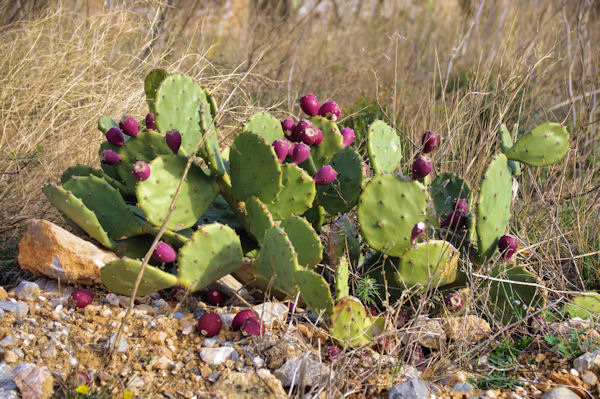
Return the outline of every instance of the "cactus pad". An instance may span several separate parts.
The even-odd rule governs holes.
[[[326,315],[330,315],[332,312],[334,304],[331,295],[328,284],[322,276],[311,270],[299,270],[295,272],[295,277],[303,300],[314,313],[318,314],[322,312]]]
[[[499,135],[502,152],[506,154],[513,146],[513,142],[509,132],[505,124],[500,125]],[[521,175],[521,170],[519,162],[513,160],[509,160],[508,164],[511,169],[514,176],[518,176]]]
[[[317,196],[320,203],[329,214],[336,214],[345,213],[355,205],[361,192],[364,179],[364,172],[361,158],[355,149],[351,147],[347,147],[338,151],[333,157],[330,164],[338,173],[336,180],[332,184],[318,186],[317,191]]]
[[[236,213],[222,195],[218,195],[213,202],[198,221],[197,224],[209,224],[215,222],[227,225],[234,229],[242,228],[242,224],[240,223]]]
[[[61,176],[61,183],[64,183],[70,179],[74,176],[90,176],[92,175],[104,180],[109,183],[109,184],[123,193],[127,191],[126,187],[119,181],[113,178],[106,173],[102,171],[98,170],[87,165],[75,165],[66,169]]]
[[[99,118],[97,125],[98,129],[104,134],[106,134],[109,129],[113,127],[119,128],[119,125],[112,118],[105,116],[103,116]]]
[[[444,173],[438,176],[437,176],[431,184],[430,192],[433,200],[435,209],[438,216],[442,217],[449,214],[454,208],[454,201],[457,199],[465,199],[469,204],[469,211],[472,212],[473,195],[469,186],[462,178],[450,173]]]
[[[349,295],[349,263],[346,257],[341,257],[336,267],[335,276],[335,290],[336,298],[341,298],[345,297]]]
[[[331,224],[328,236],[328,247],[327,251],[330,264],[334,265],[338,264],[338,260],[344,257],[348,257],[352,265],[357,265],[361,254],[361,245],[359,235],[354,226],[347,215],[342,215]]]
[[[306,219],[296,216],[289,216],[281,222],[280,226],[285,232],[294,247],[297,257],[298,265],[306,269],[311,269],[322,259],[322,245],[319,237]]]
[[[421,242],[410,248],[398,259],[398,268],[395,276],[400,287],[411,287],[417,285],[421,285],[426,288],[431,278],[431,286],[434,287],[450,284],[455,281],[457,274],[457,264],[459,256],[459,251],[449,243],[442,240],[434,240],[426,242]]]
[[[156,226],[161,226],[167,214],[173,198],[182,176],[187,162],[186,158],[176,155],[164,155],[155,159],[149,164],[151,172],[150,177],[146,180],[138,182],[136,190],[140,208],[144,211],[150,223]],[[209,207],[218,194],[218,186],[213,178],[206,176],[198,165],[192,163],[181,191],[167,225],[168,229],[177,231],[193,226]]]
[[[268,144],[272,144],[276,140],[284,138],[284,134],[279,120],[265,112],[259,112],[250,116],[244,125],[242,131],[245,132],[250,132],[263,137]]]
[[[192,237],[179,251],[177,260],[178,264],[178,277],[181,286],[188,287],[193,292],[205,288],[210,284],[227,275],[234,272],[242,266],[242,251],[240,241],[235,231],[228,227],[220,224],[216,223],[209,225],[201,225]]]
[[[318,205],[317,203],[313,203],[313,206],[306,211],[302,216],[311,224],[316,232],[319,233],[321,232],[321,228],[325,221],[325,212],[322,206]]]
[[[311,148],[311,155],[317,170],[328,163],[333,157],[336,152],[343,148],[343,138],[336,124],[331,121],[319,116],[316,116],[310,119],[310,120],[314,127],[320,129],[323,134],[323,139],[320,145]]]
[[[391,175],[377,175],[369,182],[360,196],[358,207],[358,218],[363,236],[371,247],[392,256],[400,256],[409,247],[412,229],[417,223],[425,219],[428,196],[424,186],[418,182],[414,181],[407,182],[399,176]]]
[[[138,273],[141,269],[142,263],[137,260],[123,258],[111,262],[105,265],[100,269],[102,282],[106,286],[109,291],[122,295],[131,295],[132,290]],[[156,267],[147,265],[143,275],[136,295],[143,296],[177,285],[177,278],[173,275],[163,271]]]
[[[251,133],[247,132],[239,135],[235,138],[230,151],[230,162],[232,190],[235,198],[240,201],[244,201],[249,197],[254,195],[260,199],[263,203],[269,203],[274,200],[279,192],[282,188],[282,173],[279,161],[272,147],[265,142],[261,137]]]
[[[400,140],[395,130],[382,121],[378,120],[369,125],[367,136],[367,146],[370,162],[375,174],[392,173],[397,169],[402,158],[402,156]]]
[[[144,81],[144,90],[146,95],[146,99],[150,112],[154,114],[156,113],[155,106],[156,98],[156,94],[162,82],[169,76],[168,72],[162,69],[154,69],[148,73]]]
[[[478,262],[482,263],[496,252],[499,238],[505,234],[509,221],[511,212],[512,188],[512,174],[507,162],[507,157],[503,154],[499,154],[492,161],[488,167],[481,180],[479,198],[477,204],[477,211],[476,228],[478,240]]]
[[[255,261],[253,267],[260,273],[270,282],[272,278],[274,287],[292,297],[297,291],[296,286],[295,272],[300,269],[298,265],[297,256],[292,244],[287,235],[282,228],[275,226],[267,230],[263,240],[263,244],[258,256]]]
[[[249,224],[249,230],[256,239],[259,244],[262,244],[264,236],[267,230],[274,225],[273,219],[267,207],[256,197],[252,196],[246,200],[246,208]]]
[[[491,277],[513,281],[516,283],[491,281],[489,291],[489,304],[498,318],[505,324],[508,324],[523,319],[543,305],[543,297],[537,293],[537,288],[534,286],[519,284],[519,282],[530,283],[537,283],[535,276],[523,267],[504,264],[499,264],[490,273]]]
[[[592,318],[597,319],[600,314],[600,294],[593,292],[582,292],[573,298],[561,308],[561,313],[570,318],[578,317],[584,319],[588,319]]]
[[[217,128],[215,124],[214,115],[212,106],[214,105],[216,113],[216,105],[207,90],[205,92],[206,96],[210,99],[210,106],[206,104],[201,104],[199,112],[200,124],[199,126],[201,134],[206,138],[203,147],[200,152],[205,161],[208,163],[218,176],[224,177],[229,173],[227,163],[221,156],[219,150],[218,135]],[[228,177],[224,178],[228,181]]]
[[[549,165],[563,158],[569,149],[569,135],[566,128],[556,123],[546,123],[536,127],[519,139],[506,154],[508,159],[521,162],[533,166],[540,166]]]
[[[285,164],[281,166],[282,172],[282,179],[283,189],[278,193],[277,198],[268,204],[268,207],[275,220],[281,220],[291,215],[300,215],[307,211],[311,206],[314,200],[316,192],[314,181],[306,171],[294,164]]]
[[[383,329],[383,319],[371,317],[367,315],[364,305],[356,298],[349,296],[341,299],[334,308],[331,318],[331,328],[330,333],[341,345],[355,347],[361,346],[370,343],[373,337],[380,334]]]

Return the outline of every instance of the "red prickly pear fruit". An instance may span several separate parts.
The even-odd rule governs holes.
[[[427,154],[435,150],[437,146],[439,143],[439,136],[435,133],[431,131],[427,131],[422,135],[421,142],[421,143],[423,147],[422,151]]]
[[[305,130],[308,129],[312,129],[314,128],[311,122],[307,120],[303,119],[296,124],[296,125],[293,132],[292,133],[288,138],[293,142],[301,142]]]
[[[152,130],[156,130],[155,117],[153,113],[148,113],[145,118],[145,124],[147,129]]]
[[[328,101],[321,106],[318,111],[319,115],[328,119],[335,121],[339,118],[341,112],[339,107],[336,103],[332,101]]]
[[[69,379],[70,385],[73,387],[77,387],[81,385],[87,385],[89,384],[91,380],[88,374],[80,370],[76,371],[73,371],[70,376]]]
[[[79,289],[72,292],[70,298],[74,301],[76,308],[84,308],[89,305],[93,302],[93,294],[90,290],[86,289]]]
[[[465,214],[467,214],[469,212],[468,203],[465,199],[456,199],[454,203],[454,209],[460,210],[461,211]]]
[[[311,146],[315,143],[317,136],[317,131],[311,123],[305,120],[306,123],[301,123],[302,121],[297,124],[297,126],[294,133],[297,140],[302,142],[307,145]]]
[[[307,94],[300,99],[300,106],[303,112],[312,117],[318,114],[319,108],[319,104],[318,100],[316,96],[312,94]]]
[[[289,149],[291,143],[289,141],[285,140],[275,140],[272,145],[275,152],[281,164],[282,164],[288,155]]]
[[[116,127],[112,127],[107,131],[106,135],[107,141],[111,144],[118,146],[122,146],[124,143],[124,135],[122,131],[118,128]]]
[[[414,245],[416,241],[424,232],[426,228],[426,226],[424,222],[418,222],[413,228],[411,234],[411,245]]]
[[[509,235],[504,235],[499,239],[498,246],[499,250],[502,255],[503,253],[503,258],[506,263],[516,252],[519,243],[517,238]]]
[[[462,298],[459,293],[455,292],[447,295],[444,301],[444,303],[449,312],[456,312],[460,311],[463,307],[463,302]]]
[[[112,150],[103,150],[100,156],[100,159],[101,163],[109,165],[113,165],[121,161],[122,158],[121,155],[116,152]]]
[[[285,140],[289,147],[288,148],[287,156],[290,157],[292,157],[294,148],[295,148],[295,144],[293,142],[286,138]]]
[[[166,132],[165,139],[168,146],[174,154],[177,154],[179,149],[181,145],[182,138],[180,132],[177,130],[169,130]]]
[[[119,123],[119,127],[122,131],[124,133],[132,137],[137,137],[139,128],[136,119],[130,116],[124,116]]]
[[[296,164],[299,164],[305,161],[310,155],[311,150],[309,146],[303,143],[297,143],[294,148],[292,155],[292,162]]]
[[[457,229],[463,227],[466,223],[467,219],[464,213],[460,209],[455,209],[440,223],[440,227],[448,227],[452,229]]]
[[[315,128],[316,134],[315,132],[314,140],[314,144],[312,145],[316,146],[320,145],[323,139],[323,134],[321,130],[317,128]]]
[[[431,172],[433,165],[429,159],[425,157],[419,157],[413,162],[412,169],[412,179],[415,180],[421,179],[427,176]]]
[[[343,138],[343,148],[347,147],[352,144],[355,139],[355,133],[353,129],[349,128],[345,128],[341,129],[340,133],[342,134]]]
[[[222,328],[223,323],[221,317],[217,313],[211,312],[207,312],[200,317],[198,321],[197,327],[200,334],[206,337],[212,337],[218,334]]]
[[[336,357],[342,353],[342,351],[339,347],[335,346],[326,346],[325,360],[329,362],[333,361]]]
[[[245,320],[241,325],[240,330],[244,336],[259,336],[264,333],[265,329],[262,321],[255,317],[250,317]]]
[[[257,318],[256,314],[253,310],[249,309],[239,311],[233,319],[231,325],[232,330],[236,331],[240,329],[245,320],[249,318]]]
[[[286,119],[281,121],[281,125],[285,136],[288,137],[292,134],[296,126],[295,122],[291,119]]]
[[[174,261],[176,259],[177,255],[176,251],[168,244],[160,240],[153,252],[152,258],[159,262],[169,263]]]
[[[320,168],[313,178],[316,185],[327,185],[333,182],[337,178],[337,173],[329,164]]]
[[[133,164],[132,169],[132,174],[135,180],[140,181],[142,181],[148,179],[150,175],[150,168],[148,164],[146,162],[142,161],[137,161]]]
[[[213,288],[214,289],[209,289],[206,294],[206,299],[208,303],[214,306],[218,306],[224,302],[225,298],[223,294],[218,290]]]

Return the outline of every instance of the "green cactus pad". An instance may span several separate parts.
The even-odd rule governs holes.
[[[509,221],[511,212],[512,188],[512,174],[507,162],[507,157],[503,154],[499,154],[492,161],[488,167],[481,180],[479,198],[477,204],[477,213],[476,226],[478,241],[478,262],[482,263],[493,256],[497,249],[497,244],[500,237],[505,234]]]
[[[235,138],[230,151],[230,164],[232,189],[234,197],[240,201],[244,201],[249,197],[253,195],[257,197],[264,203],[269,203],[274,200],[282,188],[282,175],[281,166],[272,147],[265,142],[261,137],[251,133],[247,132],[239,135]]]
[[[240,222],[236,213],[222,195],[218,195],[211,205],[197,222],[198,225],[216,222],[227,225],[234,229],[242,228],[242,224]]]
[[[276,140],[282,139],[285,137],[279,120],[265,112],[258,112],[258,113],[251,115],[243,126],[243,132],[251,132],[264,138],[267,144],[271,144]]]
[[[331,295],[328,284],[322,276],[311,270],[299,270],[295,272],[295,277],[303,300],[314,313],[318,314],[322,312],[327,316],[331,314],[333,309],[334,304]]]
[[[341,299],[334,308],[331,318],[331,327],[330,334],[343,346],[347,346],[356,347],[369,344],[374,336],[379,335],[383,329],[383,319],[371,317],[367,315],[364,305],[356,298],[349,296]]]
[[[401,146],[399,138],[395,130],[382,121],[378,120],[370,124],[367,135],[367,146],[370,162],[375,174],[392,173],[397,169],[402,158]]]
[[[142,259],[146,255],[154,240],[154,236],[150,235],[141,235],[117,241],[114,251],[119,257],[125,257],[131,259]],[[155,266],[160,265],[160,262],[155,261],[153,258],[150,258],[148,263]]]
[[[294,164],[285,164],[281,166],[282,172],[282,180],[283,188],[278,194],[276,199],[268,203],[268,207],[275,220],[281,220],[291,215],[300,215],[307,211],[311,206],[315,198],[316,190],[314,182],[311,176],[301,168]]]
[[[513,146],[513,142],[509,132],[505,124],[500,125],[499,135],[502,152],[505,154],[510,151]],[[519,162],[513,160],[509,160],[508,164],[514,176],[518,176],[521,175],[521,170]]]
[[[361,250],[361,246],[359,238],[359,234],[351,222],[348,216],[342,215],[330,225],[330,228],[328,236],[328,256],[330,263],[334,265],[338,263],[338,259],[345,257],[349,258],[351,264],[358,265],[358,261],[360,257]]]
[[[215,105],[215,113],[216,111],[216,105],[207,90],[205,92],[206,96],[210,98],[211,105],[201,104],[199,112],[200,123],[199,127],[202,135],[207,138],[200,152],[205,161],[209,164],[212,170],[219,176],[229,182],[228,174],[229,172],[227,163],[221,156],[219,151],[218,134],[217,128],[215,124],[214,116],[212,105]]]
[[[377,175],[368,183],[360,197],[358,207],[358,219],[362,233],[368,243],[372,248],[393,256],[401,256],[410,245],[410,238],[413,227],[419,222],[425,220],[428,196],[424,186],[418,182],[414,181],[407,182],[399,176],[391,175]]]
[[[343,137],[335,123],[325,118],[319,116],[315,116],[309,120],[314,127],[320,129],[323,134],[323,141],[317,146],[311,147],[311,156],[315,165],[317,170],[328,163],[339,150],[343,148]],[[309,170],[305,165],[306,161],[300,165],[305,169]]]
[[[97,125],[98,129],[104,134],[113,127],[115,127],[119,128],[119,126],[117,122],[115,122],[112,118],[105,116],[103,116],[99,118]]]
[[[178,277],[181,286],[188,287],[193,292],[204,288],[221,278],[239,269],[242,265],[242,250],[239,238],[233,229],[217,223],[200,226],[189,241],[180,249],[177,257],[178,267]]]
[[[561,313],[570,318],[578,317],[584,319],[588,319],[592,318],[597,319],[600,314],[600,294],[593,292],[582,292],[573,298],[561,308]]]
[[[246,210],[249,222],[249,230],[256,239],[259,244],[262,244],[264,235],[268,229],[274,225],[273,219],[267,207],[256,197],[252,196],[246,200]]]
[[[317,187],[317,195],[319,202],[329,214],[333,215],[347,212],[350,209],[355,205],[361,192],[364,181],[364,172],[361,158],[355,149],[351,147],[347,147],[337,152],[329,163],[338,174],[336,179],[333,183],[326,185],[321,185]]]
[[[350,278],[349,269],[349,263],[346,257],[340,258],[336,268],[335,275],[335,290],[336,298],[341,298],[345,297],[349,295],[349,276]]]
[[[532,284],[538,283],[535,276],[523,267],[504,264],[498,264],[490,273],[491,277],[512,281],[516,283],[504,282],[490,281],[489,296],[488,303],[496,316],[500,320],[505,324],[509,324],[518,320],[527,319],[527,315],[532,313],[543,305],[544,300],[542,296],[538,294],[535,286],[519,284],[521,282]]]
[[[114,248],[115,244],[110,238],[100,223],[95,213],[86,207],[82,200],[71,193],[69,193],[60,186],[51,185],[47,185],[43,187],[42,191],[51,203],[62,212],[64,216],[88,234],[92,238],[105,247],[110,249]]]
[[[319,234],[323,225],[325,221],[325,211],[322,206],[319,205],[315,202],[302,216],[312,225],[314,230]]]
[[[155,110],[156,108],[155,121],[158,130],[163,134],[172,129],[176,129],[180,132],[182,139],[180,150],[184,155],[190,155],[202,138],[200,130],[200,121],[199,112],[201,104],[210,107],[206,97],[205,90],[188,76],[177,74],[166,77],[162,82],[156,93]]]
[[[469,204],[469,212],[473,212],[472,206],[473,198],[472,192],[469,186],[462,178],[450,173],[444,173],[440,175],[431,183],[430,190],[436,212],[439,217],[443,217],[451,212],[454,208],[454,200],[459,199],[465,199]]]
[[[123,258],[110,262],[100,269],[102,282],[109,291],[122,295],[130,296],[138,274],[143,264],[137,260]],[[147,265],[143,275],[136,296],[144,296],[177,285],[177,278],[173,275],[150,265]]]
[[[154,69],[148,73],[144,81],[144,90],[146,95],[146,99],[149,109],[150,113],[156,114],[155,106],[157,92],[161,84],[169,75],[167,71],[162,69]]]
[[[287,235],[282,228],[275,226],[267,230],[263,240],[263,244],[258,256],[255,261],[253,266],[264,277],[270,282],[273,278],[273,287],[292,297],[297,291],[296,287],[295,272],[300,269],[298,265],[297,256],[292,244]]]
[[[454,282],[457,275],[457,264],[459,256],[459,251],[449,243],[442,240],[433,240],[431,241],[418,243],[414,246],[408,249],[402,256],[398,258],[398,267],[395,277],[400,287],[412,287],[416,285],[420,285],[426,288],[431,278],[431,287],[443,286]]]
[[[281,222],[280,227],[284,230],[294,247],[297,257],[297,261],[300,266],[306,269],[312,269],[322,258],[322,247],[321,240],[307,220],[297,216],[293,215],[288,217]]]
[[[61,176],[61,183],[64,183],[70,179],[74,176],[96,176],[104,180],[112,186],[120,191],[120,192],[125,193],[127,190],[125,186],[119,181],[113,178],[104,172],[91,167],[87,165],[75,165],[66,169]]]
[[[540,166],[549,165],[556,162],[565,156],[569,148],[569,135],[566,128],[556,123],[545,123],[534,128],[528,133],[519,139],[506,154],[508,159],[521,162],[533,166]]]
[[[122,196],[117,190],[102,179],[95,176],[71,176],[73,177],[62,185],[64,189],[81,199],[87,208],[94,212],[103,228],[112,239],[115,240],[142,234],[141,222],[129,210]]]
[[[185,168],[188,159],[177,155],[164,155],[158,157],[149,164],[150,170],[150,177],[146,180],[138,182],[136,190],[139,206],[145,213],[149,222],[156,226],[161,226],[167,214]],[[198,165],[192,163],[174,209],[167,224],[168,229],[176,231],[193,226],[209,207],[219,193],[218,185],[213,178],[206,176]]]

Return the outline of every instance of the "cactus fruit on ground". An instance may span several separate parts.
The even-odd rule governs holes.
[[[370,343],[374,337],[382,333],[384,320],[381,318],[373,317],[367,314],[363,304],[356,298],[350,296],[339,299],[332,312],[330,333],[337,342],[342,346],[358,347]]]
[[[282,172],[282,183],[283,187],[274,200],[266,204],[269,210],[275,220],[282,220],[291,215],[301,215],[307,211],[311,206],[315,198],[316,192],[314,181],[307,172],[296,165],[292,164],[285,164],[281,166]]]
[[[382,121],[374,121],[369,127],[367,134],[367,148],[370,162],[375,174],[392,173],[397,169],[402,158],[400,140],[395,130]]]
[[[318,100],[316,96],[312,94],[308,94],[302,97],[301,97],[299,101],[301,109],[309,116],[314,116],[318,114],[319,108],[319,104]]]
[[[263,241],[264,235],[268,229],[274,225],[273,218],[266,205],[257,198],[253,196],[246,200],[246,212],[248,219],[248,227],[250,232],[255,238],[260,245]]]
[[[210,304],[214,306],[218,306],[225,302],[225,298],[223,294],[218,290],[214,288],[212,288],[207,291],[205,295],[206,301]]]
[[[502,152],[505,154],[513,147],[513,142],[510,134],[505,124],[500,125],[499,133],[500,143]],[[513,176],[521,176],[521,167],[519,161],[509,160],[508,164],[512,172]]]
[[[243,336],[259,336],[264,333],[265,330],[264,325],[261,320],[255,317],[251,317],[244,320],[240,327],[240,330]]]
[[[303,300],[314,313],[318,314],[322,312],[325,315],[331,315],[334,305],[329,286],[322,276],[311,270],[299,270],[295,272],[295,278]]]
[[[207,312],[199,318],[197,327],[200,334],[206,337],[210,337],[214,336],[218,334],[222,328],[223,324],[221,317],[217,313],[211,312]]]
[[[569,148],[569,135],[566,128],[557,123],[545,123],[534,128],[528,133],[521,137],[505,155],[509,160],[518,161],[533,166],[542,166],[549,165],[556,162],[565,156]]]
[[[251,309],[246,309],[237,313],[235,317],[233,319],[231,323],[231,328],[235,331],[239,330],[244,321],[249,318],[257,318],[257,316],[255,312]]]
[[[242,129],[242,132],[250,132],[262,137],[267,144],[271,144],[276,140],[282,140],[284,137],[284,132],[280,121],[274,117],[265,112],[259,112],[250,116],[246,121]]]
[[[70,298],[74,301],[77,308],[85,308],[93,302],[93,294],[90,290],[86,289],[77,289],[71,293]]]
[[[329,164],[337,174],[336,178],[331,184],[321,185],[317,186],[317,197],[320,203],[329,214],[333,215],[345,213],[356,205],[360,194],[362,190],[365,178],[360,156],[354,148],[347,147],[338,151],[333,157]]]

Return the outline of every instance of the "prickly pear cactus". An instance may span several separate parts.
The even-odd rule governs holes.
[[[316,192],[314,181],[308,173],[294,164],[285,164],[281,166],[282,172],[282,181],[283,187],[274,200],[267,205],[275,220],[282,220],[291,215],[301,215],[307,211],[311,206],[315,198]]]
[[[409,288],[418,285],[425,287],[429,286],[436,287],[451,284],[456,280],[457,272],[457,264],[459,256],[459,251],[449,243],[441,240],[433,240],[431,241],[418,243],[414,246],[408,249],[403,255],[398,258],[398,267],[395,275],[397,284],[401,287],[405,287]]]
[[[328,316],[332,314],[334,304],[331,295],[329,286],[322,276],[311,270],[299,270],[295,272],[295,278],[299,288],[302,298],[313,312],[318,314],[322,312],[324,315]]]
[[[331,320],[331,328],[330,333],[338,342],[342,346],[358,347],[370,343],[374,337],[383,332],[383,319],[369,316],[366,311],[364,305],[356,298],[350,296],[340,299],[333,309]]]
[[[110,262],[101,268],[101,276],[103,284],[112,292],[123,295],[130,295],[142,264],[139,260],[124,258]],[[143,296],[177,285],[177,278],[173,275],[153,266],[147,265],[142,278],[138,291],[138,295]]]
[[[367,146],[370,162],[376,174],[389,173],[393,173],[397,169],[402,158],[400,140],[394,129],[390,127],[382,121],[375,121],[369,127],[367,135]]]
[[[545,123],[534,128],[528,133],[519,139],[506,154],[508,159],[521,162],[533,166],[542,166],[549,165],[556,162],[565,156],[569,148],[569,136],[566,128],[556,123]]]
[[[503,123],[500,127],[499,135],[502,152],[505,154],[510,151],[513,146],[513,142],[510,134],[506,126]],[[520,163],[513,160],[509,160],[508,164],[511,169],[514,176],[518,176],[521,175],[521,170]]]
[[[454,201],[458,199],[463,199],[467,201],[469,205],[469,209],[472,210],[473,194],[467,182],[466,182],[460,177],[450,173],[443,173],[435,178],[430,185],[430,191],[434,204],[435,209],[438,216],[448,215],[454,208]]]
[[[250,132],[260,136],[269,144],[276,140],[283,139],[284,135],[280,121],[272,116],[265,112],[260,112],[250,116],[244,125],[242,131],[245,132]]]

